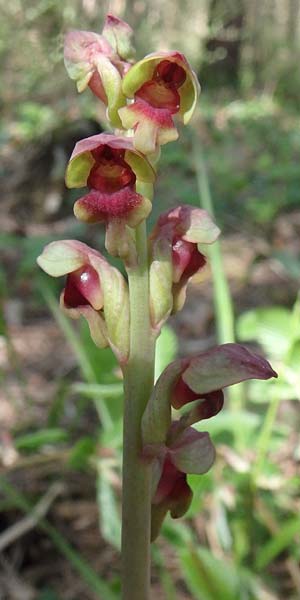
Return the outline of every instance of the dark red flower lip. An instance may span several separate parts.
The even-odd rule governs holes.
[[[141,204],[143,199],[141,195],[134,191],[129,185],[112,193],[101,192],[98,190],[92,190],[86,195],[80,199],[75,203],[74,210],[75,216],[81,220],[92,223],[101,222],[106,222],[111,219],[124,219],[136,208]]]
[[[83,306],[90,306],[96,310],[101,310],[103,302],[101,290],[101,286],[98,274],[94,268],[91,265],[87,264],[77,270],[68,274],[65,287],[63,294],[63,300],[66,308],[77,308]]]

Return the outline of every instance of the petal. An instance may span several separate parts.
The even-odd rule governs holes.
[[[66,172],[65,181],[68,188],[79,188],[87,186],[87,180],[93,165],[95,164],[95,160],[90,152],[86,151],[85,153],[79,154],[69,161]]]
[[[89,327],[91,337],[96,346],[100,348],[104,348],[108,346],[106,327],[104,320],[100,312],[96,311],[90,306],[81,306],[77,308],[69,308],[65,306],[64,301],[64,293],[62,293],[61,298],[60,304],[62,309],[65,314],[71,318],[76,319],[80,318],[81,315],[87,320]]]
[[[173,463],[181,472],[192,474],[202,474],[207,472],[211,467],[215,459],[215,450],[213,445],[207,432],[200,432],[191,427],[184,429],[184,430],[176,439],[175,441],[169,449],[170,456]]]
[[[155,179],[155,172],[147,159],[134,148],[132,139],[127,138],[104,133],[88,137],[76,143],[67,168],[66,175],[66,185],[70,188],[78,188],[86,186],[89,175],[93,165],[95,164],[95,160],[92,155],[93,151],[101,149],[102,146],[108,146],[114,150],[124,151],[124,156],[125,160],[132,169],[139,181],[147,183],[153,183]]]
[[[119,71],[112,63],[110,59],[103,54],[100,54],[97,58],[96,65],[107,99],[107,111],[108,117],[114,127],[121,127],[121,123],[118,111],[120,108],[126,104],[126,98],[122,91],[122,80]]]
[[[202,394],[221,389],[230,385],[235,384],[248,379],[259,379],[266,380],[277,375],[268,362],[263,358],[251,352],[246,348],[241,345],[231,343],[218,346],[191,359],[189,365],[182,375],[182,379],[189,387],[194,392]]]
[[[156,383],[142,419],[142,435],[144,444],[165,444],[171,424],[171,407],[170,400],[173,387],[182,371],[184,371],[188,363],[188,359],[183,359],[172,362],[162,373]]]
[[[61,240],[63,241],[52,242],[45,247],[42,253],[37,259],[39,266],[48,274],[55,277],[62,276],[77,270],[89,261],[89,257],[91,254],[100,256],[100,254],[85,244],[76,240]]]
[[[184,478],[183,473],[180,472],[173,462],[170,455],[168,454],[164,461],[161,475],[153,500],[152,499],[153,504],[159,504],[171,494],[175,485],[177,481]]]
[[[129,353],[129,325],[130,321],[129,312],[129,296],[127,283],[119,270],[113,267],[106,261],[98,257],[91,257],[91,262],[94,269],[98,272],[101,283],[103,294],[104,317],[107,329],[107,336],[111,347],[121,364],[123,364],[127,361]]]
[[[96,310],[100,310],[103,306],[103,298],[99,276],[96,270],[90,265],[84,265],[84,266],[68,275],[64,293],[64,302],[66,306],[75,308],[89,304]]]
[[[188,242],[206,244],[211,244],[217,239],[220,234],[220,230],[212,220],[210,216],[205,210],[194,207],[190,205],[181,205],[162,214],[159,219],[154,232],[154,235],[159,235],[159,230],[169,225],[174,235],[176,234],[184,240]]]
[[[191,390],[183,380],[181,376],[173,388],[171,400],[173,408],[178,409],[189,403],[199,400],[196,406],[192,410],[191,412],[184,415],[183,420],[190,425],[201,420],[210,418],[214,416],[222,409],[224,402],[224,395],[222,390],[218,390],[204,394],[203,396]]]
[[[109,56],[112,52],[112,48],[109,43],[104,37],[92,32],[75,30],[68,32],[65,37],[64,50],[64,59],[66,68],[70,78],[77,82],[78,91],[82,92],[87,86],[95,69],[95,61],[97,56],[103,53]]]
[[[153,184],[155,180],[156,175],[154,169],[144,155],[139,152],[132,146],[132,150],[125,150],[125,161],[131,168],[135,174],[137,178],[138,182],[149,184]]]
[[[158,144],[162,145],[171,141],[175,141],[178,137],[178,132],[174,125],[171,112],[167,109],[162,109],[154,108],[148,103],[139,99],[132,104],[119,110],[119,113],[124,129],[134,129],[134,136],[133,141],[135,148],[144,154],[151,154],[155,152]]]
[[[126,186],[120,190],[112,193],[104,193],[97,190],[93,190],[85,196],[76,201],[74,208],[74,215],[80,220],[89,223],[107,222],[111,218],[130,220],[130,217],[135,223],[135,218],[132,213],[141,208],[140,215],[137,220],[139,222],[144,219],[143,215],[148,213],[149,205],[145,206],[144,200],[142,196],[134,191],[131,186]]]
[[[152,249],[152,256],[149,275],[150,297],[150,304],[151,322],[153,327],[159,330],[163,323],[167,318],[171,312],[173,304],[172,287],[172,278],[173,274],[172,263],[172,250],[170,241],[166,237],[154,241]]]
[[[173,279],[174,283],[179,283],[183,279],[186,281],[205,266],[206,262],[205,258],[198,250],[196,244],[191,243],[179,238],[173,241],[172,253],[173,275]]]
[[[180,53],[175,51],[173,52],[161,52],[150,54],[130,68],[123,80],[123,88],[124,94],[128,97],[133,97],[136,91],[146,82],[152,79],[155,70],[159,63],[165,60],[176,63],[184,69],[186,73],[186,81],[179,87],[180,101],[180,108],[179,112],[182,117],[184,124],[188,123],[195,109],[200,91],[200,86],[198,82],[197,77],[185,57]]]
[[[89,81],[88,85],[93,94],[96,96],[106,105],[108,104],[108,101],[99,72],[95,70],[92,75],[92,76]]]
[[[176,519],[182,517],[188,510],[192,501],[193,493],[187,482],[186,477],[184,477],[176,482],[172,494],[170,499],[169,497],[169,507],[170,513],[172,518]]]

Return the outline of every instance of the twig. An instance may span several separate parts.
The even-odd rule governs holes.
[[[0,536],[0,552],[19,538],[32,529],[36,527],[40,520],[45,516],[56,497],[61,494],[64,489],[63,483],[55,482],[48,490],[32,510],[32,512],[10,527],[5,530]]]

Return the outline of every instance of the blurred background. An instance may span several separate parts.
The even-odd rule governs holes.
[[[102,248],[104,234],[98,226],[86,227],[72,217],[72,205],[80,193],[64,188],[64,169],[76,141],[105,128],[103,107],[88,91],[80,97],[66,74],[62,61],[63,33],[72,28],[100,31],[107,11],[127,20],[135,31],[137,58],[157,49],[179,49],[185,53],[199,75],[203,93],[191,127],[181,132],[180,141],[163,148],[151,226],[161,211],[182,202],[209,208],[222,230],[222,238],[211,254],[211,268],[191,284],[183,312],[172,318],[159,339],[156,370],[157,374],[176,356],[194,354],[219,342],[238,340],[267,357],[279,374],[279,381],[238,385],[227,395],[226,408],[215,418],[200,425],[209,431],[217,448],[217,461],[209,474],[189,478],[195,497],[185,520],[166,520],[161,537],[153,547],[153,598],[165,600],[274,600],[300,598],[300,437],[300,302],[298,295],[300,275],[300,67],[300,0],[111,0],[0,0],[0,49],[2,69],[0,100],[1,203],[0,330],[0,600],[109,600],[119,598],[120,490],[120,464],[122,433],[122,381],[111,351],[98,351],[91,342],[84,323],[69,322],[58,310],[58,298],[64,282],[48,278],[36,268],[36,258],[46,243],[59,238],[77,238]]]

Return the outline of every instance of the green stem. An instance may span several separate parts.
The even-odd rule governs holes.
[[[216,313],[216,322],[219,342],[224,343],[233,342],[235,337],[234,330],[234,315],[232,301],[227,279],[224,270],[220,243],[218,239],[210,248],[210,259],[213,277],[214,289],[214,301]],[[195,167],[200,200],[202,207],[214,218],[214,209],[206,166],[200,141],[195,139],[194,144]]]
[[[153,387],[155,342],[151,332],[149,308],[149,281],[147,247],[146,226],[143,222],[136,230],[136,245],[138,260],[138,266],[128,269],[128,274],[130,301],[130,356],[124,371],[125,404],[124,415],[123,483],[122,526],[122,581],[123,587],[122,596],[123,600],[149,600],[150,588],[150,535],[151,501],[151,468],[141,461],[142,442],[141,437],[141,419]]]

